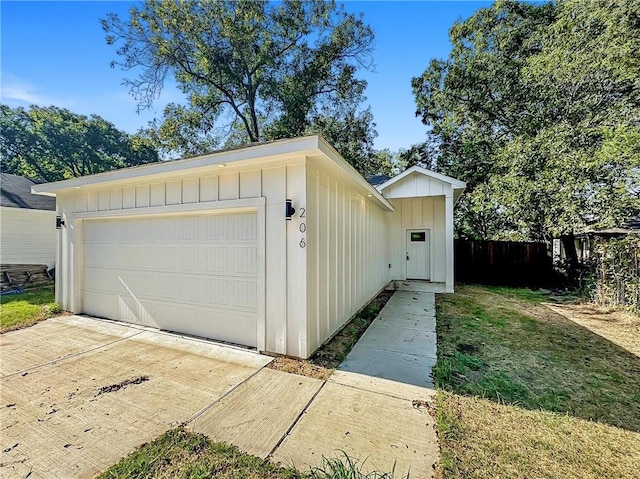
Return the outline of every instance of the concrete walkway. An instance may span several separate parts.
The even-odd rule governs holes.
[[[262,369],[205,409],[190,422],[189,427],[216,440],[231,443],[248,453],[305,471],[322,463],[322,458],[344,457],[344,453],[364,464],[362,470],[389,472],[395,469],[395,477],[431,478],[438,458],[438,450],[433,419],[424,406],[433,402],[434,390],[430,373],[436,359],[435,312],[434,293],[425,291],[429,286],[419,282],[413,291],[412,282],[403,282],[339,368],[327,381],[319,380],[268,369]]]
[[[302,469],[320,465],[323,457],[340,457],[344,453],[365,463],[363,469],[367,471],[377,470],[388,472],[395,468],[396,477],[402,477],[409,473],[412,478],[431,478],[438,459],[438,449],[433,417],[422,406],[427,402],[433,402],[434,393],[431,371],[436,359],[435,311],[434,292],[408,291],[412,286],[405,282],[403,290],[395,293],[338,369],[322,387],[282,442],[271,456],[275,461]]]
[[[431,372],[436,350],[434,293],[428,291],[430,284],[403,282],[337,371],[326,382],[264,368],[270,359],[264,356],[206,342],[122,324],[72,316],[52,319],[30,328],[2,335],[0,427],[3,431],[1,475],[39,477],[83,477],[95,475],[140,444],[155,437],[174,424],[186,423],[194,430],[235,445],[245,452],[304,470],[321,464],[323,457],[348,457],[365,462],[363,470],[395,471],[395,477],[431,478],[438,458],[434,421],[424,406],[433,399]],[[131,378],[141,378],[141,383],[118,389]],[[109,394],[99,392],[108,384]]]

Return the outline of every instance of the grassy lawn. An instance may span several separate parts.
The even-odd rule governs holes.
[[[61,312],[61,307],[54,302],[54,287],[46,287],[41,289],[20,294],[0,296],[0,333],[33,325],[37,322],[53,316]]]
[[[640,320],[616,321],[606,315],[590,317],[591,323],[569,320],[563,312],[577,306],[558,304],[551,309],[544,305],[552,298],[522,289],[469,286],[458,286],[455,295],[441,295],[437,302],[438,362],[435,373],[437,385],[441,390],[438,397],[438,431],[442,449],[440,472],[444,478],[473,478],[526,477],[565,478],[638,477],[640,469],[640,356],[626,345],[640,343]]]

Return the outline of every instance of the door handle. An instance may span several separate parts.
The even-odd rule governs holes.
[[[409,255],[407,252],[406,257],[407,262],[409,259]]]

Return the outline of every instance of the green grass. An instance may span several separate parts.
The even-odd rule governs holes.
[[[357,461],[351,458],[342,450],[341,457],[329,458],[323,457],[321,466],[312,468],[308,476],[311,479],[393,479],[395,476],[395,468],[389,473],[377,471],[373,471],[368,473],[363,472],[362,468],[366,461],[362,462]],[[409,479],[409,474],[404,478]]]
[[[455,295],[441,295],[437,301],[438,358],[434,374],[439,389],[437,427],[442,448],[441,473],[444,477],[603,477],[603,470],[610,477],[626,477],[640,467],[640,357],[547,308],[542,303],[550,298],[530,290],[498,287],[459,286]]]
[[[0,332],[26,327],[53,316],[61,312],[61,308],[54,300],[54,292],[53,287],[46,287],[38,290],[12,295],[6,295],[0,296]]]
[[[187,431],[183,428],[171,429],[152,442],[146,444],[100,475],[99,479],[132,478],[170,478],[177,477],[194,479],[211,477],[222,478],[273,478],[284,479],[301,477],[296,471],[279,467],[252,456],[241,453],[236,447],[212,441],[205,436]]]
[[[150,443],[145,444],[100,475],[99,479],[151,478],[158,479],[172,478],[199,479],[209,478],[230,479],[346,479],[393,479],[393,473],[372,472],[365,474],[361,469],[362,464],[352,460],[345,453],[344,458],[323,459],[321,466],[304,473],[288,468],[276,465],[256,457],[241,452],[234,446],[212,441],[206,436],[188,431],[182,426],[168,431]]]

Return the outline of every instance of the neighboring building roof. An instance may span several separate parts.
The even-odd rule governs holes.
[[[640,230],[640,217],[635,217],[628,220],[624,223],[623,228],[630,230]]]
[[[364,178],[373,186],[376,187],[388,181],[391,177],[388,176],[383,174],[378,174],[380,175],[369,175]]]
[[[624,222],[623,224],[617,227],[608,228],[602,229],[597,229],[590,227],[584,228],[583,234],[587,235],[604,236],[613,236],[624,235],[632,233],[640,233],[640,217],[633,217]]]
[[[32,186],[39,184],[39,182],[25,177],[4,173],[2,173],[0,179],[0,187],[1,193],[0,202],[0,206],[4,207],[19,208],[42,210],[56,210],[56,202],[55,198],[32,194],[31,190]]]

